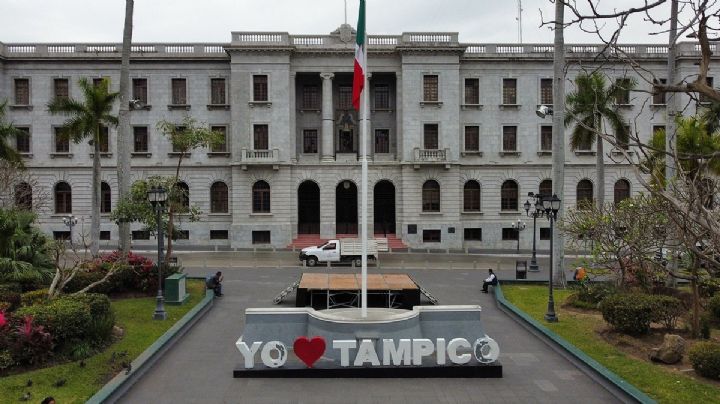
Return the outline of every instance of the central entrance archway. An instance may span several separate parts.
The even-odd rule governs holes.
[[[320,234],[320,190],[318,185],[314,182],[309,180],[302,182],[298,188],[298,234]]]
[[[336,190],[336,234],[357,234],[358,224],[358,206],[357,187],[352,181],[344,180],[337,185]]]
[[[386,235],[395,233],[395,188],[391,181],[383,180],[377,183],[374,188],[374,203],[373,207],[374,215],[374,233]]]

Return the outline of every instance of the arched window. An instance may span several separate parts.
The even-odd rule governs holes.
[[[218,181],[212,184],[210,191],[210,213],[228,213],[228,189],[227,185],[223,182]]]
[[[189,187],[187,183],[183,182],[179,182],[175,184],[176,190],[181,194],[179,199],[183,208],[189,210],[190,206]]]
[[[506,180],[501,187],[501,210],[506,211],[518,211],[518,198],[519,194],[518,185],[514,180]]]
[[[440,212],[440,187],[438,182],[434,180],[428,180],[423,184],[422,191],[422,212]]]
[[[111,213],[111,189],[109,185],[105,182],[101,182],[101,188],[100,211],[102,213]]]
[[[55,197],[55,213],[60,214],[67,214],[72,213],[72,192],[71,188],[69,184],[65,182],[60,182],[55,185],[54,195]]]
[[[614,186],[614,202],[617,206],[621,201],[630,197],[630,184],[627,180],[623,179],[619,179]]]
[[[270,187],[268,183],[264,181],[258,181],[253,185],[252,192],[252,203],[253,213],[270,213],[271,211]]]
[[[32,188],[27,182],[22,182],[14,186],[15,206],[20,209],[32,210]]]
[[[463,210],[471,212],[479,212],[481,209],[481,188],[479,183],[474,180],[470,180],[465,183],[464,187]]]
[[[544,179],[539,185],[539,194],[543,197],[551,197],[553,193],[552,192],[552,180],[548,179]]]
[[[576,190],[577,208],[580,209],[585,209],[591,207],[593,204],[593,183],[589,180],[585,179],[578,182]]]

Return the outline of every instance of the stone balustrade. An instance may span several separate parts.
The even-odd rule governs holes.
[[[428,149],[414,148],[414,162],[446,162],[449,151],[448,149]]]
[[[243,148],[241,151],[241,159],[242,163],[275,163],[279,161],[279,149],[266,149],[262,150],[250,149]]]

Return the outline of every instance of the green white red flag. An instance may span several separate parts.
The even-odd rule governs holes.
[[[356,110],[360,109],[362,91],[364,90],[365,76],[367,71],[366,48],[365,12],[365,0],[360,0],[359,12],[356,37],[354,66],[353,89],[353,94],[352,99],[353,105]]]

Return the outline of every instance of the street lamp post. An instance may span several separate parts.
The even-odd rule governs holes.
[[[69,239],[70,243],[71,247],[72,246],[73,242],[73,227],[77,224],[78,220],[74,215],[69,215],[62,218],[63,222],[69,229],[70,235]]]
[[[553,239],[554,223],[557,218],[557,213],[559,210],[561,201],[555,193],[551,198],[543,198],[542,202],[546,217],[547,217],[550,222],[550,245],[549,286],[549,297],[547,311],[545,315],[545,320],[549,322],[555,322],[559,321],[555,312],[553,290]]]
[[[535,194],[529,191],[528,196],[534,199],[533,213],[530,213],[531,204],[529,200],[526,200],[524,206],[527,215],[533,217],[533,242],[531,262],[529,266],[529,270],[534,272],[539,271],[539,267],[537,263],[536,250],[536,219],[543,216],[544,210],[542,202],[542,196],[539,194]]]
[[[520,241],[520,232],[526,228],[526,224],[519,219],[518,218],[517,222],[512,223],[512,228],[516,229],[517,233],[517,250],[516,248],[517,253],[519,253]]]
[[[165,320],[167,316],[164,306],[164,300],[162,288],[162,271],[164,266],[163,251],[164,241],[163,243],[162,220],[162,215],[167,197],[167,191],[161,186],[156,187],[154,185],[147,193],[148,199],[152,205],[156,213],[157,225],[158,256],[157,260],[158,276],[158,290],[156,308],[153,317],[154,320]]]

